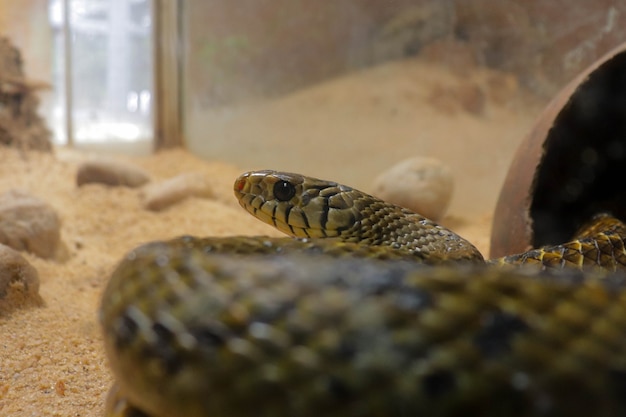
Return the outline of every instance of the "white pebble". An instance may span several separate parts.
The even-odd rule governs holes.
[[[138,167],[130,163],[102,157],[83,162],[78,168],[76,180],[78,186],[93,183],[99,183],[111,186],[117,186],[138,187],[148,182],[149,178],[148,174]]]
[[[443,217],[449,205],[454,185],[451,169],[435,158],[415,157],[400,162],[378,176],[374,181],[373,190],[374,195],[388,202],[407,208],[433,220],[438,220]]]
[[[148,185],[142,190],[143,200],[143,207],[149,210],[157,211],[162,210],[179,202],[189,197],[208,198],[213,198],[213,191],[206,176],[198,173],[184,173],[161,182],[153,183]]]

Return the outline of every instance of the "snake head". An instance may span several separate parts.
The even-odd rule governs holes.
[[[245,172],[234,182],[234,192],[241,206],[255,217],[289,235],[302,238],[337,237],[356,227],[361,218],[354,200],[355,195],[361,195],[356,190],[337,183],[304,176],[298,174],[268,170]]]

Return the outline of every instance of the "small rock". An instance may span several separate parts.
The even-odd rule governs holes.
[[[213,192],[205,176],[201,174],[193,173],[185,173],[161,182],[149,185],[143,189],[143,207],[149,210],[159,211],[179,202],[189,197],[209,198],[213,197]]]
[[[468,82],[453,86],[445,86],[434,84],[428,97],[428,103],[438,110],[448,115],[455,115],[460,109],[475,116],[480,116],[484,115],[486,108],[487,98],[480,86],[469,81]]]
[[[486,107],[486,96],[482,89],[478,85],[471,83],[465,83],[457,86],[457,93],[461,106],[466,112],[475,116],[480,116],[484,115]]]
[[[7,246],[0,244],[0,311],[7,309],[9,304],[12,306],[23,305],[29,302],[40,302],[39,291],[39,276],[37,270],[22,256],[16,251]]]
[[[116,160],[105,158],[101,158],[83,162],[78,168],[77,177],[77,186],[90,183],[99,183],[114,186],[125,186],[134,188],[143,185],[149,181],[149,176],[141,169],[134,165]]]
[[[61,222],[55,210],[45,202],[21,190],[10,190],[0,196],[0,243],[17,250],[25,250],[43,258],[51,258],[55,256],[60,245],[60,232]]]
[[[435,158],[415,157],[401,162],[379,175],[374,181],[373,194],[384,200],[411,210],[433,220],[438,220],[442,218],[449,204],[454,186],[451,171],[448,167]]]

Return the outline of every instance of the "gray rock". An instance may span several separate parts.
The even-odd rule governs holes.
[[[134,165],[113,159],[105,158],[99,158],[84,162],[78,167],[77,178],[77,186],[92,183],[98,183],[113,186],[125,186],[135,188],[143,185],[149,181],[149,176],[141,169]]]
[[[181,201],[189,197],[209,198],[213,198],[213,192],[205,175],[196,173],[184,173],[161,182],[148,185],[142,191],[143,197],[142,206],[149,210],[158,211],[164,209]]]
[[[8,246],[16,250],[27,251],[43,258],[50,258],[54,257],[61,242],[60,235],[61,222],[55,210],[46,203],[22,190],[10,190],[0,196],[0,243]]]
[[[30,302],[37,302],[41,301],[39,295],[39,276],[37,270],[22,256],[16,251],[4,245],[0,245],[0,311],[13,307],[26,304]]]
[[[451,199],[454,183],[451,171],[446,165],[434,158],[415,157],[401,162],[379,175],[374,181],[373,194],[384,200],[412,210],[432,220],[440,220],[444,215]]]

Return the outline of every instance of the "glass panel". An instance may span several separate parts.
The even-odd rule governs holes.
[[[549,98],[580,71],[622,41],[626,35],[626,3],[573,1],[397,0],[392,2],[375,0],[240,0],[235,7],[232,0],[189,0],[184,2],[183,25],[186,41],[184,53],[184,131],[189,150],[206,158],[230,161],[243,170],[269,168],[294,171],[342,182],[369,191],[375,176],[404,158],[415,156],[435,157],[452,167],[457,182],[450,212],[454,215],[482,214],[492,209],[515,150]]]
[[[111,150],[121,147],[126,151],[146,152],[150,150],[153,137],[153,78],[151,0],[69,0],[71,47],[69,58],[65,55],[63,0],[50,0],[50,22],[54,30],[55,53],[54,58],[55,101],[51,121],[56,141],[62,144],[67,142],[64,98],[71,90],[72,100],[73,136],[76,147],[91,147],[106,144],[106,148]],[[70,71],[71,89],[66,88],[66,70]]]

